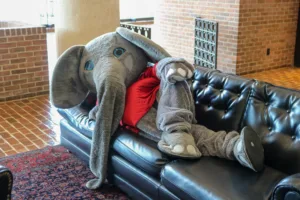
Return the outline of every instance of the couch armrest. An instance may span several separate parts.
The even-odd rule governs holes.
[[[0,165],[0,199],[6,200],[10,200],[11,198],[11,194],[13,182],[13,176],[11,172],[8,168],[5,167]]]
[[[300,199],[300,173],[299,173],[292,175],[285,178],[277,184],[272,194],[272,196],[271,200],[293,200]]]

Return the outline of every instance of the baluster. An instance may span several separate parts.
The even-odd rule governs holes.
[[[128,24],[120,23],[120,27],[123,27],[128,29],[134,32],[142,35],[150,39],[151,39],[151,28],[139,26]]]

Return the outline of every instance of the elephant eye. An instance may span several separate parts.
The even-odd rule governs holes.
[[[117,58],[119,58],[126,50],[124,48],[118,47],[119,48],[115,48],[113,52],[114,56]]]
[[[87,71],[92,71],[94,69],[94,65],[93,61],[90,60],[86,62],[85,65],[84,69]]]

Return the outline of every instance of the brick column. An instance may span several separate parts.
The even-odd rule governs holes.
[[[298,13],[299,5],[299,0],[213,0],[187,0],[183,1],[165,0],[158,1],[157,10],[155,18],[155,40],[174,56],[185,57],[189,62],[194,63],[193,59],[194,53],[194,21],[195,17],[200,17],[219,22],[218,55],[218,69],[227,72],[238,74],[243,74],[293,65]],[[266,55],[268,47],[270,50],[270,55]]]
[[[209,0],[186,0],[182,1],[166,0],[160,0],[158,3],[155,19],[155,38],[159,44],[161,44],[172,56],[185,57],[189,62],[194,63],[193,59],[194,53],[194,37],[195,17],[202,17],[219,22],[218,58],[218,69],[228,72],[235,73],[236,60],[237,54],[238,30],[239,18],[239,0],[217,0],[213,1]]]
[[[294,57],[298,14],[299,4],[299,0],[286,0],[282,1],[274,0],[261,0],[257,1],[245,0],[241,0],[240,11],[240,19],[238,47],[236,73],[239,74],[244,74],[268,70],[276,68],[285,67],[294,65]],[[267,54],[267,49],[269,49],[269,54]]]
[[[74,45],[85,44],[92,39],[105,33],[115,31],[116,27],[118,27],[120,23],[119,10],[119,0],[60,0],[56,4],[55,14],[56,20],[55,27],[57,48],[58,56],[62,53],[68,48]]]

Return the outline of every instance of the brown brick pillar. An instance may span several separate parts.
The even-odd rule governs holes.
[[[282,67],[293,66],[294,62],[294,58],[296,35],[299,4],[299,0],[287,0],[283,1],[267,0],[253,1],[245,0],[241,0],[239,21],[240,26],[239,27],[238,56],[236,68],[236,74],[244,74],[268,70]]]
[[[249,0],[217,0],[213,1],[209,0],[187,0],[183,1],[165,0],[158,1],[157,10],[155,18],[155,40],[163,46],[171,55],[182,57],[193,63],[194,49],[194,21],[195,17],[200,17],[219,22],[218,55],[218,63],[217,68],[225,72],[229,72],[239,74],[243,74],[293,65],[299,3],[299,0],[287,0],[283,1],[273,0],[261,0],[257,1]],[[267,56],[267,49],[270,49],[270,54]]]
[[[235,73],[235,69],[237,56],[238,28],[239,6],[239,1],[233,0],[228,1],[220,0],[210,1],[212,0],[200,0],[196,1],[192,0],[179,1],[167,0],[160,0],[155,17],[155,39],[173,56],[183,57],[193,64],[194,48],[194,35],[195,17],[202,17],[219,22],[218,58],[218,69],[228,72]]]

